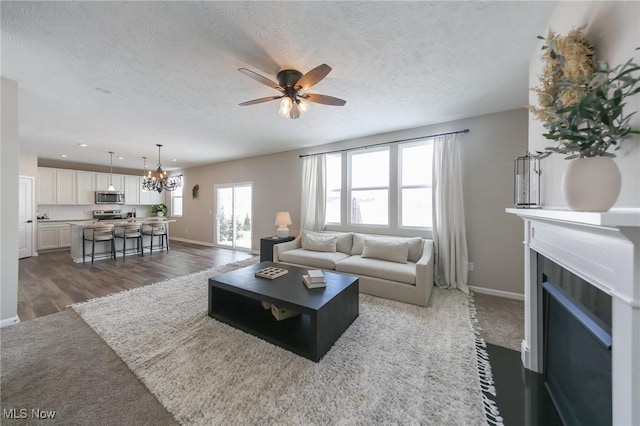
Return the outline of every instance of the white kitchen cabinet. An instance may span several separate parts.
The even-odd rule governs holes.
[[[105,173],[86,171],[38,167],[38,205],[95,205],[95,191],[106,191],[111,180],[116,191],[123,191],[125,195],[125,201],[127,205],[151,205],[165,203],[165,193],[158,193],[154,191],[146,191],[142,189],[142,177],[135,175],[125,175]]]
[[[96,172],[81,171],[77,171],[77,204],[82,205],[91,205],[95,204],[96,178]]]
[[[59,239],[58,232],[57,228],[53,227],[45,227],[38,224],[38,233],[37,231],[38,239],[38,245],[37,243],[38,250],[42,250],[53,249],[58,248],[58,243]]]
[[[77,203],[77,171],[73,170],[48,168],[38,168],[38,205],[73,205]]]
[[[140,205],[153,205],[163,203],[165,202],[165,193],[159,193],[155,191],[151,191],[141,190],[140,193]]]
[[[59,247],[62,248],[70,247],[71,243],[71,238],[70,227],[69,223],[64,225],[60,225],[58,228],[58,239]]]
[[[56,200],[56,204],[69,205],[77,204],[77,171],[73,170],[59,169],[56,172],[56,191],[57,195]]]
[[[125,201],[127,205],[138,205],[142,204],[140,199],[141,191],[141,177],[137,176],[130,175],[126,175],[124,178],[124,183]]]
[[[71,243],[70,236],[70,225],[67,223],[55,223],[57,222],[45,223],[39,222],[37,234],[38,236],[38,240],[37,244],[38,250],[46,250],[70,247]]]
[[[38,168],[38,204],[47,205],[57,204],[57,169],[47,168]]]

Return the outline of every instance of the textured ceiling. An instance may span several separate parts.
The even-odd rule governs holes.
[[[536,44],[536,36],[542,33],[555,2],[90,2],[0,2],[2,21],[2,76],[19,82],[19,130],[22,145],[42,158],[60,160],[60,154],[67,154],[66,161],[104,165],[109,163],[108,151],[116,151],[114,166],[140,169],[144,155],[153,166],[157,159],[157,143],[163,144],[162,161],[165,168],[186,167],[260,154],[271,153],[522,107],[527,101],[528,61]],[[243,66],[274,80],[279,69],[292,68],[305,72],[324,62],[334,70],[310,91],[346,99],[345,107],[314,104],[298,121],[279,117],[277,101],[242,107],[239,102],[279,94],[236,71]]]

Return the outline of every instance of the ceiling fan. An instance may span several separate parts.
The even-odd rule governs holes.
[[[282,93],[280,96],[271,96],[248,101],[238,104],[241,106],[253,105],[274,100],[281,99],[279,113],[285,117],[296,119],[300,117],[301,111],[306,111],[307,105],[302,100],[328,105],[337,106],[342,106],[346,104],[346,101],[335,97],[319,94],[309,93],[301,93],[301,91],[305,91],[321,81],[331,71],[331,67],[325,64],[322,64],[303,75],[300,71],[289,69],[281,70],[277,75],[277,83],[250,70],[245,68],[239,68],[238,71],[251,78]]]

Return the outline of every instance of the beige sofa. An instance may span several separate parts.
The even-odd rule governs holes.
[[[335,271],[359,276],[359,288],[361,292],[380,297],[423,306],[427,306],[433,286],[433,241],[417,237],[411,238],[344,232],[318,232],[304,231],[294,241],[273,245],[273,261],[308,268],[315,268]]]

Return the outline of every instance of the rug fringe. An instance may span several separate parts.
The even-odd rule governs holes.
[[[470,317],[475,338],[475,345],[478,370],[482,393],[483,402],[487,423],[490,425],[503,426],[503,419],[500,415],[499,410],[495,401],[496,391],[491,367],[485,341],[480,334],[481,327],[479,325],[477,317],[477,312],[472,293],[469,298],[469,307]]]

